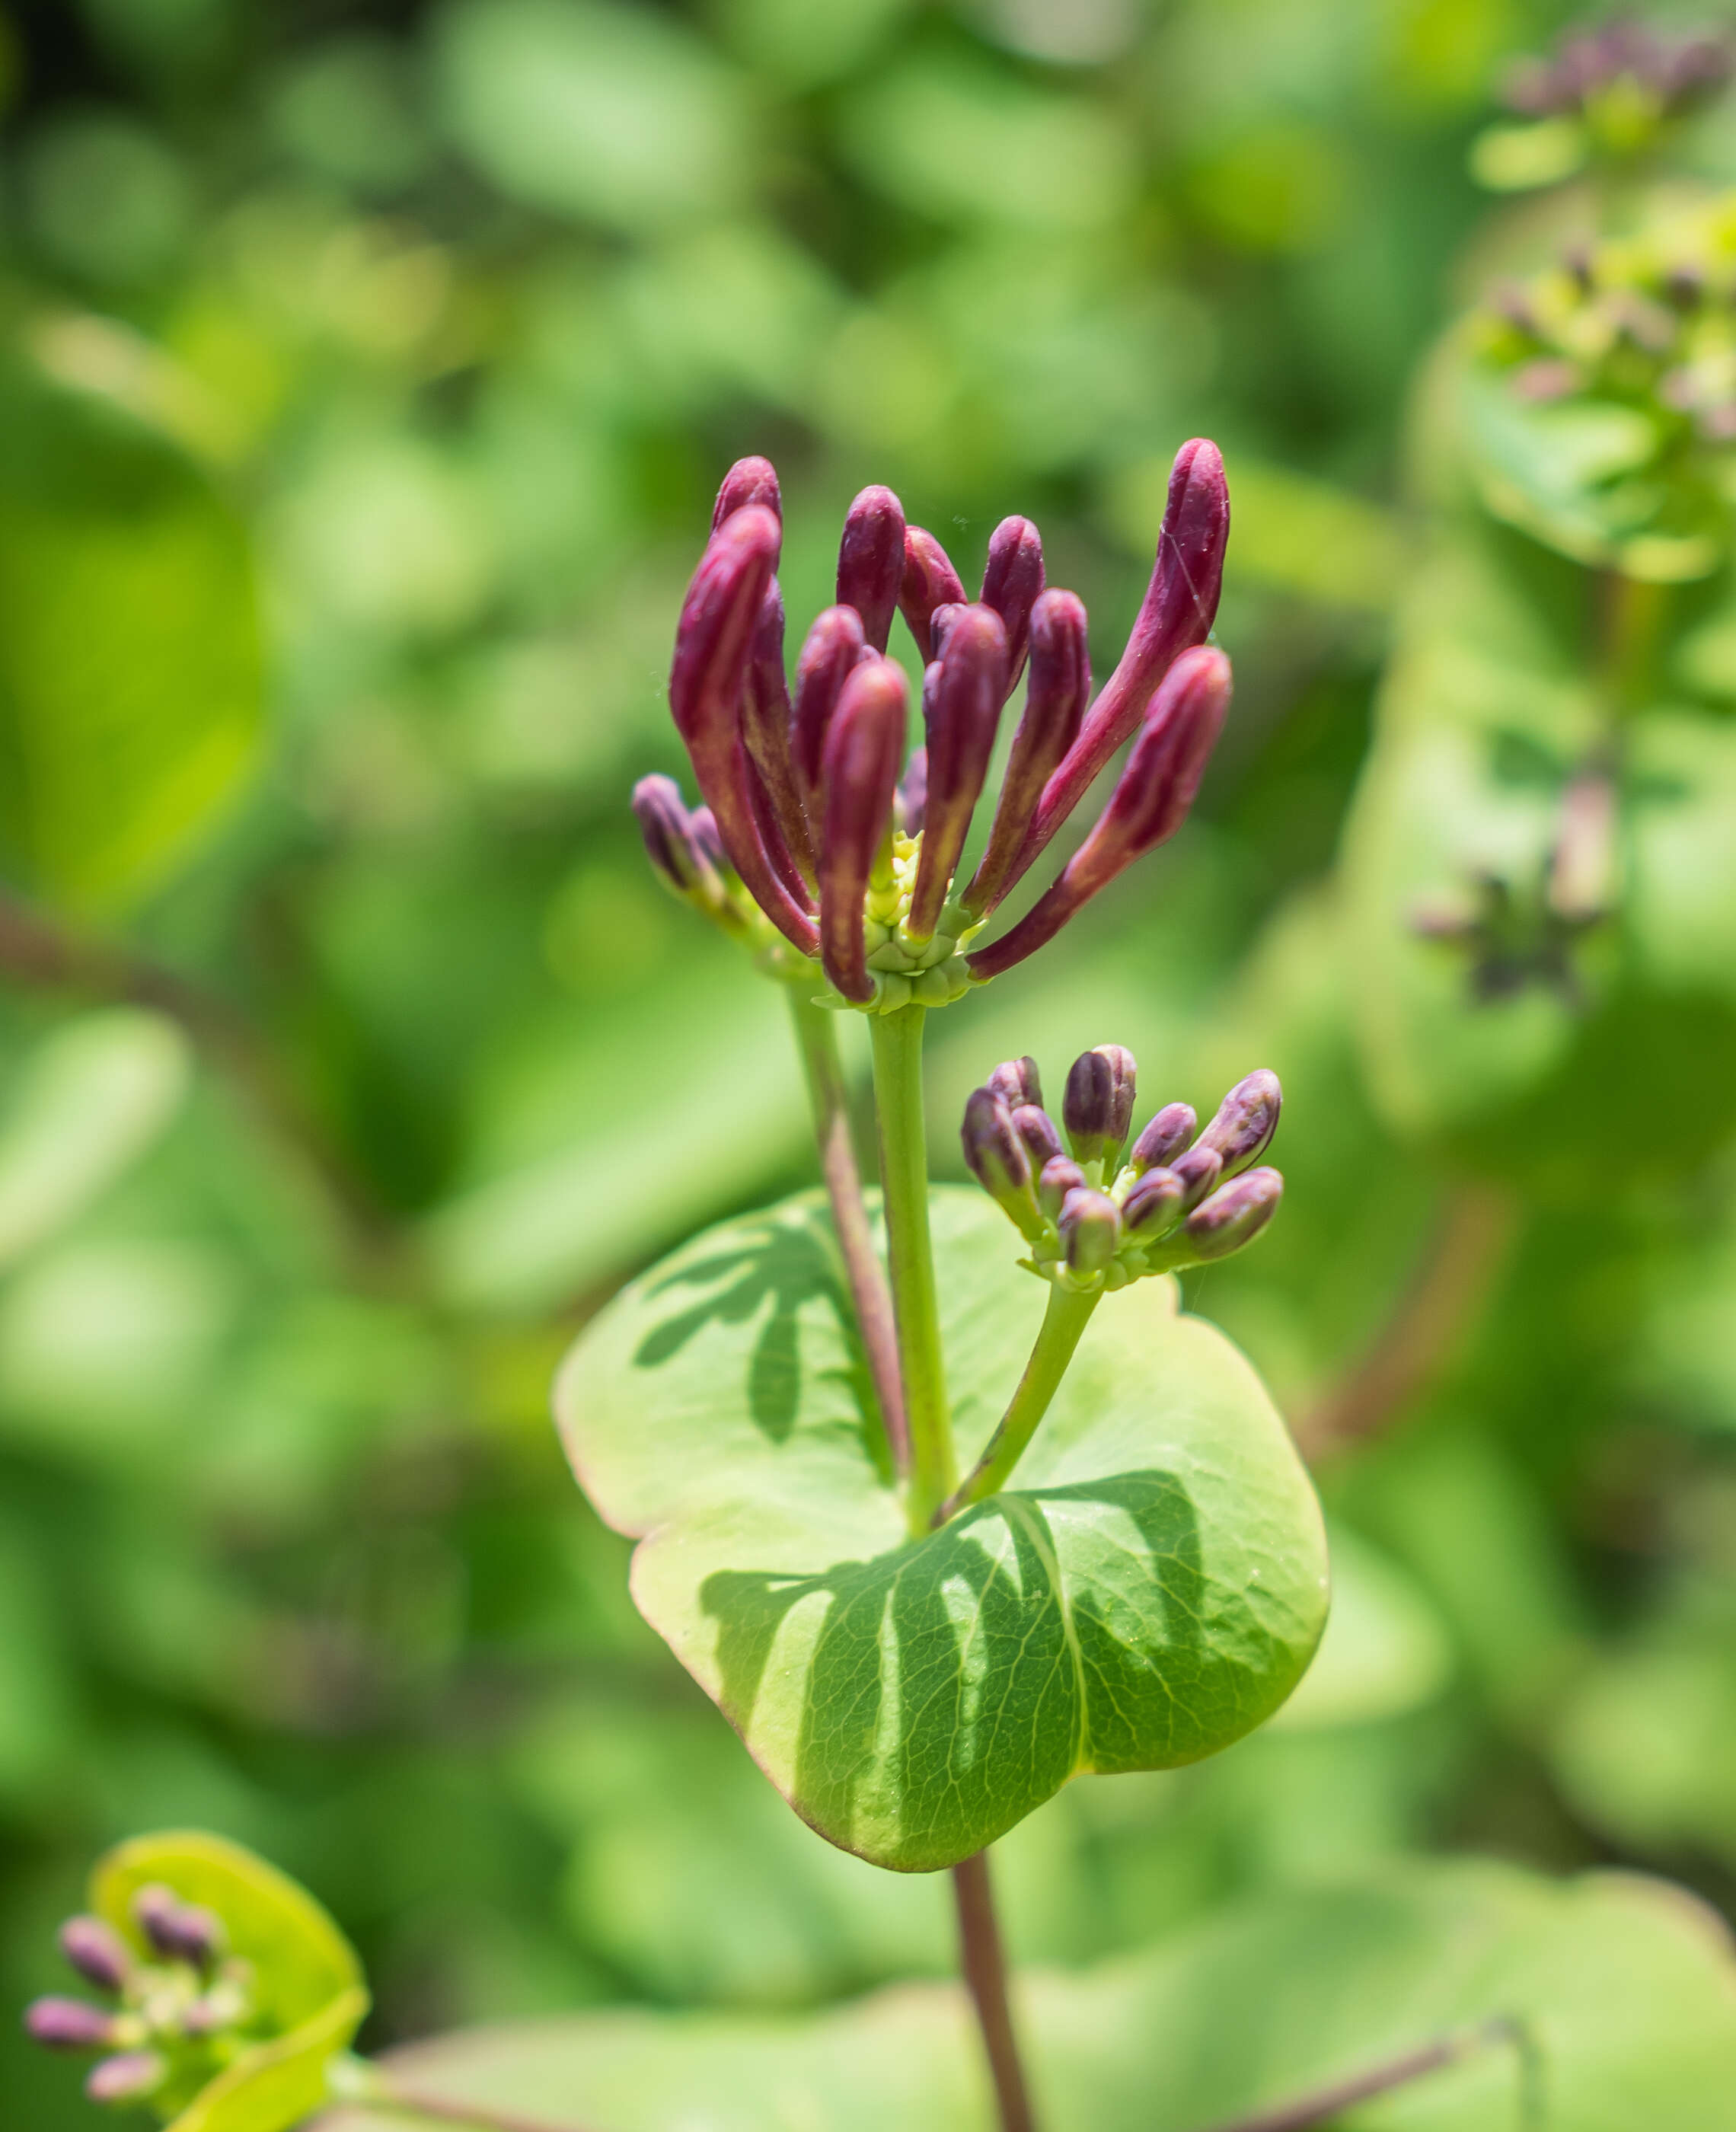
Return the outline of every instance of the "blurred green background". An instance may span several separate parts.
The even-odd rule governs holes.
[[[1417,367],[1478,279],[1473,238],[1493,211],[1465,172],[1499,68],[1566,18],[1534,0],[12,0],[0,17],[4,271],[0,384],[0,2004],[57,1984],[50,1933],[101,1845],[142,1827],[200,1822],[255,1845],[320,1892],[367,1957],[378,2043],[463,2019],[597,2002],[807,2005],[952,1961],[945,1884],[879,1875],[824,1846],[791,1817],[626,1600],[624,1549],[582,1505],[547,1423],[546,1385],[564,1340],[624,1276],[703,1221],[807,1182],[806,1122],[779,1000],[651,879],[625,806],[635,775],[681,766],[660,693],[674,617],[724,466],[763,449],[784,474],[792,617],[823,605],[842,508],[862,483],[885,480],[971,570],[1004,513],[1038,519],[1054,582],[1081,592],[1106,673],[1143,589],[1173,450],[1200,432],[1224,445],[1236,513],[1219,637],[1237,661],[1237,707],[1193,824],[1044,955],[933,1027],[936,1165],[952,1174],[962,1093],[1006,1052],[1031,1049],[1053,1078],[1086,1044],[1130,1044],[1147,1097],[1201,1102],[1256,1062],[1284,1072],[1286,1208],[1258,1252],[1193,1281],[1300,1419],[1322,1414],[1432,1252],[1472,1265],[1439,1352],[1364,1449],[1323,1465],[1342,1584],[1332,1661],[1279,1726],[1201,1769],[1076,1785],[1005,1844],[1007,1916],[1019,1957],[1071,1961],[1148,1938],[1238,1890],[1297,1882],[1397,1851],[1478,1848],[1555,1867],[1622,1860],[1736,1895],[1736,1226],[1717,1159],[1623,1198],[1599,1166],[1683,1122],[1613,1112],[1581,1146],[1572,1191],[1464,1183],[1451,1154],[1383,1127],[1357,1055],[1326,885],[1369,732],[1388,611],[1411,567],[1403,432]],[[74,2078],[0,2029],[0,2086],[42,2132],[87,2121]],[[1706,170],[1736,174],[1736,118],[1696,137]]]

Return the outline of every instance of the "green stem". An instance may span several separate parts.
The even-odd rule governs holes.
[[[870,1018],[888,1250],[910,1453],[907,1511],[912,1534],[923,1533],[957,1479],[942,1351],[930,1236],[922,1078],[922,1044],[926,1009],[915,1005]]]
[[[836,1236],[894,1470],[902,1477],[910,1466],[909,1437],[904,1414],[893,1307],[885,1270],[875,1249],[849,1126],[847,1097],[837,1037],[837,1015],[813,1003],[798,985],[784,988],[808,1085],[816,1140]]]
[[[962,1509],[995,1493],[1008,1479],[1048,1408],[1100,1297],[1099,1293],[1082,1294],[1052,1284],[1045,1313],[1027,1365],[1005,1414],[970,1474],[936,1512],[934,1523],[941,1524]]]

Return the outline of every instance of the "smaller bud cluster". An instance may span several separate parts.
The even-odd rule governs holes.
[[[1484,487],[1490,507],[1587,564],[1620,565],[1628,574],[1663,580],[1704,575],[1725,552],[1731,449],[1736,446],[1736,196],[1727,195],[1668,215],[1630,236],[1573,247],[1551,269],[1499,289],[1471,327],[1475,351],[1503,389],[1504,412],[1487,436]],[[1627,421],[1614,464],[1600,460],[1579,490],[1554,471],[1532,477],[1529,458],[1514,455],[1511,431],[1537,410],[1575,406]]]
[[[1182,826],[1230,699],[1229,661],[1204,643],[1216,614],[1228,526],[1228,495],[1216,448],[1194,439],[1177,457],[1150,585],[1120,663],[1093,702],[1085,607],[1073,593],[1046,585],[1043,542],[1030,521],[1009,516],[991,535],[979,594],[974,600],[935,535],[906,522],[899,497],[875,485],[851,504],[839,548],[836,600],[808,628],[791,683],[784,665],[785,611],[775,575],[783,534],[780,487],[768,461],[745,459],[726,476],[678,627],[669,698],[704,805],[691,814],[669,778],[642,780],[633,803],[652,865],[677,894],[760,953],[768,969],[822,987],[824,1003],[875,1012],[949,1003],[1040,948],[1107,882]],[[971,944],[1120,747],[1134,744],[1104,813],[1047,894],[1004,936],[981,949]],[[1025,697],[980,862],[966,879],[962,863],[1006,704],[1028,674]],[[923,660],[920,743],[906,756],[909,684],[886,647],[900,615]]]
[[[1103,1044],[1081,1054],[1070,1068],[1062,1103],[1063,1135],[1043,1107],[1037,1067],[1029,1057],[1004,1063],[967,1099],[961,1136],[966,1164],[1031,1246],[1029,1268],[1057,1285],[1081,1293],[1111,1292],[1144,1275],[1170,1272],[1228,1256],[1264,1228],[1282,1197],[1283,1178],[1270,1167],[1254,1167],[1277,1128],[1282,1096],[1277,1076],[1261,1068],[1235,1084],[1203,1131],[1189,1105],[1174,1102],[1160,1109],[1127,1148],[1135,1102],[1135,1061],[1124,1047]]]
[[[1513,113],[1529,119],[1572,117],[1633,122],[1678,117],[1711,99],[1727,84],[1733,69],[1733,50],[1726,36],[1701,32],[1672,36],[1636,17],[1620,17],[1565,36],[1551,56],[1522,59],[1512,67],[1503,86],[1503,100]]]
[[[66,1962],[107,2003],[63,1996],[41,1997],[26,2010],[24,2026],[33,2040],[52,2050],[102,2054],[86,2080],[90,2099],[118,2105],[145,2102],[200,2086],[250,2042],[256,2019],[251,1965],[230,1957],[223,1923],[210,1909],[183,1900],[169,1887],[151,1883],[137,1890],[130,1907],[141,1952],[114,1928],[94,1916],[76,1915],[62,1926],[59,1942]]]

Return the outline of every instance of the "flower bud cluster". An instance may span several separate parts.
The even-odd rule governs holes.
[[[979,596],[972,601],[938,539],[905,521],[899,498],[880,486],[863,490],[849,509],[839,550],[836,603],[818,616],[802,645],[792,689],[784,665],[784,610],[774,573],[782,547],[781,501],[775,473],[765,459],[743,459],[727,475],[679,626],[669,695],[704,804],[690,814],[673,780],[648,777],[635,790],[634,807],[652,864],[669,886],[788,977],[822,986],[824,1002],[874,1012],[947,1003],[1035,951],[1115,876],[1181,827],[1230,701],[1229,661],[1204,644],[1216,614],[1228,526],[1228,494],[1216,447],[1196,439],[1177,455],[1151,583],[1121,662],[1093,703],[1085,609],[1073,593],[1045,586],[1042,539],[1029,520],[1009,517],[992,535]],[[1134,748],[1103,814],[1052,887],[1022,920],[986,948],[971,944],[1116,751],[1130,737]],[[966,880],[961,864],[1006,703],[1027,670],[1029,681],[981,861]],[[922,742],[906,759],[909,685],[886,646],[900,613],[923,659]]]
[[[1727,36],[1705,31],[1672,36],[1638,19],[1619,17],[1565,36],[1551,57],[1523,59],[1511,69],[1503,86],[1503,100],[1515,114],[1531,119],[1576,117],[1631,125],[1647,117],[1655,121],[1681,115],[1714,97],[1731,77],[1734,55]]]
[[[38,1999],[26,2010],[25,2026],[31,2038],[51,2050],[103,2053],[86,2079],[86,2092],[93,2101],[130,2105],[197,2089],[251,2043],[257,2024],[251,1966],[229,1956],[223,1923],[210,1909],[184,1901],[169,1887],[153,1883],[137,1890],[131,1907],[137,1946],[98,1917],[75,1915],[62,1926],[59,1942],[66,1961],[106,2003],[56,1995]]]
[[[1037,1066],[1029,1058],[1003,1063],[966,1101],[962,1136],[965,1160],[1032,1248],[1025,1265],[1053,1284],[1081,1293],[1111,1292],[1145,1275],[1170,1272],[1230,1256],[1264,1228],[1282,1197],[1283,1178],[1270,1167],[1254,1167],[1276,1132],[1281,1102],[1279,1083],[1271,1071],[1258,1069],[1232,1088],[1203,1131],[1191,1107],[1176,1102],[1160,1109],[1128,1147],[1135,1100],[1135,1061],[1123,1046],[1101,1045],[1081,1055],[1070,1068],[1062,1107],[1065,1140],[1043,1106]]]

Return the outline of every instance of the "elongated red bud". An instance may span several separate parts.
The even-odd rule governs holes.
[[[943,657],[928,670],[934,684],[924,691],[928,763],[928,787],[922,846],[905,931],[916,940],[929,939],[936,928],[989,766],[1005,692],[1005,631],[999,616],[980,604],[962,608],[947,636]]]
[[[1029,638],[1029,679],[1025,704],[1009,756],[987,848],[962,901],[973,912],[990,912],[1009,883],[1046,781],[1075,740],[1090,695],[1091,680],[1086,612],[1082,603],[1071,592],[1053,588],[1043,592],[1032,609]]]
[[[792,756],[792,712],[784,661],[785,612],[780,588],[774,577],[763,596],[751,642],[742,714],[742,740],[760,780],[784,848],[788,851],[803,891],[813,884],[815,872],[808,824],[798,791]]]
[[[1183,1102],[1173,1102],[1163,1107],[1141,1131],[1130,1152],[1128,1161],[1136,1174],[1167,1164],[1194,1139],[1197,1119],[1192,1107]]]
[[[736,461],[724,478],[715,502],[712,525],[714,535],[735,511],[754,505],[768,509],[782,523],[781,496],[777,473],[769,459],[755,455]]]
[[[1013,516],[1003,521],[990,537],[980,599],[1001,616],[1007,636],[1006,693],[1009,696],[1024,670],[1034,604],[1044,588],[1044,566],[1041,540],[1037,527],[1025,517]]]
[[[755,819],[752,771],[740,727],[753,639],[781,535],[778,520],[763,506],[749,505],[731,514],[714,536],[691,583],[680,619],[669,684],[670,707],[731,864],[745,887],[767,916],[803,955],[814,953],[818,939],[812,920],[779,877]]]
[[[1209,440],[1194,439],[1183,445],[1174,463],[1152,579],[1122,659],[1084,720],[1077,737],[1048,780],[1013,874],[1014,880],[1028,869],[1118,748],[1138,727],[1157,688],[1179,654],[1205,641],[1216,617],[1230,519],[1229,497],[1220,454]]]
[[[1134,861],[1173,834],[1187,817],[1223,722],[1231,692],[1228,659],[1213,648],[1200,647],[1184,653],[1167,675],[1103,814],[1057,881],[1019,923],[999,940],[969,958],[971,976],[981,979],[1000,974],[1047,943],[1082,905]]]
[[[925,668],[936,655],[932,631],[932,618],[937,607],[966,600],[962,580],[940,542],[923,527],[908,526],[904,535],[904,555],[899,604]]]
[[[899,500],[889,488],[876,485],[863,489],[854,500],[846,516],[841,543],[837,575],[837,601],[855,608],[861,617],[866,641],[876,652],[885,652],[892,617],[896,609],[904,569],[904,521]]]
[[[852,607],[835,606],[822,611],[811,627],[798,657],[791,732],[791,751],[795,776],[810,813],[818,815],[826,737],[842,685],[863,655],[866,643],[861,617]]]
[[[827,736],[823,770],[824,813],[820,860],[820,929],[822,958],[827,977],[843,996],[861,1005],[875,997],[875,985],[866,968],[864,901],[877,856],[890,832],[894,792],[904,752],[909,692],[903,670],[890,660],[879,658],[857,665],[845,684]]]

